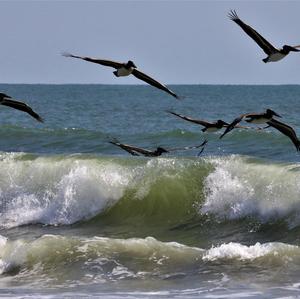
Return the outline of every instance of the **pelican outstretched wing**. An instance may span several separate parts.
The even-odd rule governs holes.
[[[132,74],[133,75],[137,78],[151,85],[168,93],[174,97],[178,99],[180,98],[174,93],[174,92],[167,88],[167,87],[156,80],[152,78],[144,73],[136,69],[133,69]]]
[[[238,16],[235,10],[231,10],[229,14],[228,13],[229,18],[240,26],[248,36],[250,36],[263,50],[267,55],[278,52],[278,50],[270,43],[255,30],[251,27],[243,22]]]
[[[166,112],[167,112],[176,116],[187,121],[195,123],[206,127],[207,125],[211,125],[213,124],[204,120],[194,119],[190,117],[185,116],[181,114],[176,113],[172,111],[167,110]]]
[[[127,145],[121,143],[116,140],[112,140],[108,142],[119,147],[131,154],[133,156],[139,156],[139,154],[134,151],[133,150],[131,146]]]
[[[43,120],[37,113],[33,111],[31,107],[26,104],[26,103],[14,100],[10,97],[4,97],[0,102],[0,104],[6,106],[22,111],[27,113],[40,122],[43,122]]]
[[[81,59],[86,61],[98,64],[105,66],[111,67],[116,69],[120,68],[124,65],[123,63],[110,60],[99,59],[95,58],[79,56],[71,54],[72,53],[65,52],[61,54],[65,57],[68,57]]]
[[[298,152],[299,150],[300,152],[300,142],[293,128],[288,125],[278,121],[274,119],[271,120],[266,123],[270,126],[273,127],[278,130],[285,135],[289,137],[295,146]]]
[[[221,139],[222,138],[229,132],[235,128],[237,124],[241,122],[243,118],[247,116],[249,114],[243,114],[241,115],[235,119],[234,119],[232,123],[228,125],[226,129],[223,134],[219,137]],[[240,125],[239,127],[241,127]]]

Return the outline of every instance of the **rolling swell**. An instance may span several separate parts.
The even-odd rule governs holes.
[[[114,223],[145,223],[153,225],[176,224],[195,217],[201,218],[209,216],[219,222],[251,218],[265,223],[283,219],[292,229],[300,224],[300,201],[298,195],[300,190],[299,179],[299,164],[272,163],[252,158],[233,155],[220,157],[192,158],[158,158],[154,159],[138,158],[105,157],[79,154],[71,155],[43,156],[19,153],[1,153],[0,158],[0,188],[1,210],[0,226],[4,228],[36,223],[51,225],[67,225],[82,221],[92,220],[94,222],[104,218]]]
[[[162,242],[151,237],[143,238],[116,239],[112,238],[97,237],[87,238],[73,237],[45,234],[33,240],[11,240],[0,235],[0,274],[7,275],[6,280],[10,282],[15,286],[27,284],[31,287],[40,287],[63,286],[69,287],[72,281],[72,287],[92,284],[97,285],[105,283],[115,283],[122,280],[126,284],[133,280],[138,282],[136,289],[144,289],[152,285],[158,289],[163,288],[164,284],[156,282],[162,281],[179,284],[178,287],[186,289],[191,280],[196,280],[201,288],[209,280],[212,288],[218,287],[219,283],[216,277],[223,277],[220,271],[229,272],[228,269],[233,269],[238,265],[239,269],[238,274],[234,271],[228,275],[235,279],[241,276],[257,279],[253,271],[268,271],[268,277],[273,277],[272,270],[266,270],[266,266],[271,267],[279,279],[286,281],[284,270],[297,271],[300,264],[300,250],[298,246],[276,242],[258,243],[248,246],[237,243],[226,243],[206,249],[195,247],[187,246],[177,242]],[[249,272],[249,263],[251,267]]]

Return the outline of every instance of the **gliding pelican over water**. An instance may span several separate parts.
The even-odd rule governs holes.
[[[176,113],[172,111],[165,111],[176,116],[187,121],[200,125],[204,127],[204,128],[200,130],[203,132],[215,132],[223,128],[224,127],[228,127],[226,126],[230,125],[222,120],[218,120],[215,122],[210,122],[202,120],[196,119],[194,119],[190,117],[185,116],[181,114]]]
[[[144,156],[149,157],[156,157],[161,155],[164,153],[168,153],[172,151],[185,150],[195,149],[198,148],[202,148],[198,155],[199,155],[203,152],[204,148],[207,143],[206,139],[202,144],[195,146],[191,146],[176,148],[168,149],[168,150],[161,147],[157,147],[157,149],[152,151],[147,149],[141,148],[134,146],[121,143],[118,140],[114,139],[113,141],[109,141],[109,143],[110,143],[117,146],[121,148],[129,153],[134,156],[139,156],[140,153]]]
[[[0,104],[2,105],[11,107],[15,109],[20,110],[27,113],[40,122],[43,122],[43,120],[37,113],[33,111],[31,107],[29,107],[26,103],[14,100],[9,96],[3,93],[0,93]]]
[[[256,124],[263,124],[273,119],[273,116],[281,117],[281,116],[277,114],[277,113],[270,109],[267,109],[266,112],[262,113],[249,113],[240,115],[240,116],[233,120],[233,122],[227,127],[225,131],[220,137],[220,139],[233,129],[234,129],[235,126],[244,119],[245,119],[246,122]]]
[[[263,50],[268,56],[265,58],[261,60],[266,63],[269,62],[274,62],[278,61],[282,59],[292,51],[295,52],[299,52],[298,47],[299,49],[300,45],[296,46],[283,45],[282,49],[277,49],[264,38],[256,31],[251,27],[243,22],[238,16],[235,10],[231,10],[229,14],[229,18],[240,26],[248,36],[250,36]]]
[[[283,134],[289,137],[295,146],[298,152],[299,150],[300,152],[300,142],[293,128],[288,125],[281,122],[273,118],[274,116],[281,117],[281,116],[277,114],[277,113],[270,109],[267,109],[266,112],[262,113],[252,113],[242,114],[231,123],[220,137],[221,138],[229,132],[241,121],[245,118],[245,121],[249,123],[257,124],[261,124],[265,123],[269,125],[267,126],[273,127],[279,131]]]
[[[200,125],[204,127],[204,128],[200,130],[203,132],[215,132],[229,126],[229,124],[220,119],[214,122],[209,122],[204,120],[196,119],[176,113],[172,111],[165,111],[176,116],[187,121]],[[234,127],[238,128],[249,129],[250,127],[241,126],[238,125]]]
[[[69,57],[81,59],[90,62],[99,64],[105,66],[111,67],[117,69],[113,73],[116,77],[127,76],[131,74],[135,76],[137,78],[151,85],[168,93],[174,97],[178,99],[179,98],[174,92],[169,89],[164,85],[137,69],[136,65],[130,59],[127,63],[123,63],[109,60],[97,59],[94,58],[77,56],[69,53],[63,53],[62,55],[66,57]]]

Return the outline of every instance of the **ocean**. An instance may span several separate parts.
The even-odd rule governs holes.
[[[299,154],[289,138],[273,128],[263,130],[249,129],[235,129],[220,140],[221,132],[203,133],[200,126],[183,120],[166,112],[170,110],[195,118],[213,121],[219,119],[229,122],[242,113],[263,111],[269,107],[282,116],[281,120],[294,128],[300,135],[300,85],[269,86],[255,85],[175,85],[169,87],[184,98],[179,101],[161,91],[146,85],[25,85],[0,84],[1,91],[27,103],[46,120],[42,125],[25,113],[3,106],[0,109],[0,296],[18,298],[178,298],[292,298],[300,295],[300,171]],[[124,143],[150,149],[161,146],[167,149],[198,145],[207,139],[208,143],[202,154],[198,157],[199,149],[174,151],[155,158],[136,157],[109,143],[114,137]]]

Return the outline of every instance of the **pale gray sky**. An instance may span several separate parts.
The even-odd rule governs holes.
[[[280,48],[283,44],[300,45],[300,1],[138,1],[26,1],[0,1],[0,35],[1,39],[0,62],[0,83],[91,83],[114,84],[137,84],[142,83],[135,78],[115,78],[112,74],[112,69],[78,60],[62,57],[60,52],[67,51],[75,54],[124,61],[132,59],[140,69],[166,84],[300,84],[300,53],[292,53],[281,62],[265,64],[260,60],[267,56],[236,24],[228,19],[227,14],[230,9],[236,9],[241,19],[252,26],[274,45]]]

